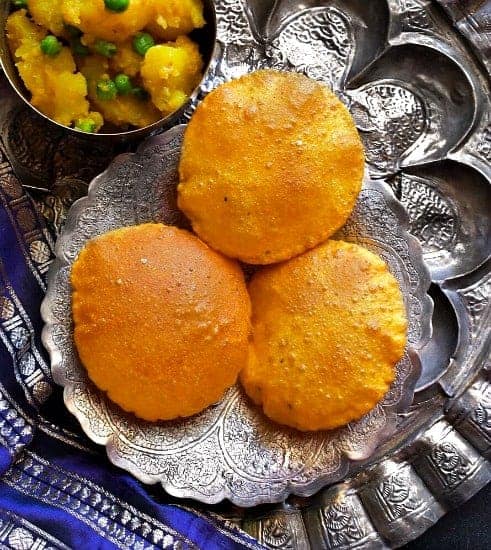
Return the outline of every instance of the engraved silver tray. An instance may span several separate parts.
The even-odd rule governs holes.
[[[410,411],[397,419],[397,432],[359,471],[308,499],[290,498],[282,504],[246,510],[225,504],[213,509],[245,529],[269,548],[382,548],[399,546],[420,535],[450,508],[463,503],[491,479],[491,378],[490,374],[491,314],[490,208],[491,194],[491,120],[489,76],[490,61],[489,4],[481,0],[346,0],[342,1],[321,0],[218,0],[219,36],[213,67],[203,88],[204,93],[220,82],[262,65],[301,70],[332,85],[351,108],[366,141],[371,177],[385,179],[409,212],[411,230],[422,245],[433,283],[430,293],[435,303],[432,341],[421,351],[422,371]],[[63,137],[6,103],[2,96],[7,152],[18,173],[35,187],[52,189],[48,196],[36,195],[45,215],[58,227],[65,215],[65,207],[85,189],[84,183],[112,152],[112,147],[92,149]]]
[[[336,431],[308,434],[284,428],[268,421],[237,387],[229,391],[221,402],[194,417],[175,422],[149,423],[123,412],[91,384],[77,356],[72,336],[71,289],[69,280],[72,263],[89,239],[116,228],[153,221],[186,226],[186,221],[176,207],[177,172],[184,127],[179,125],[168,132],[145,141],[136,152],[117,157],[107,170],[91,183],[88,196],[74,203],[56,247],[57,258],[51,268],[47,294],[42,309],[44,322],[43,343],[50,353],[53,380],[64,387],[64,399],[69,410],[77,417],[86,433],[93,441],[105,445],[110,460],[146,483],[161,483],[168,493],[181,498],[189,497],[210,504],[227,499],[239,506],[252,506],[284,500],[290,494],[310,496],[328,483],[338,481],[371,455],[376,447],[394,433],[398,412],[406,412],[412,401],[415,384],[420,374],[419,352],[429,341],[431,334],[432,301],[427,293],[431,280],[422,259],[421,247],[415,238],[409,235],[407,215],[387,185],[380,181],[366,180],[353,214],[337,237],[364,245],[384,258],[399,281],[405,300],[408,319],[408,343],[406,354],[396,367],[396,379],[384,400],[362,419]]]

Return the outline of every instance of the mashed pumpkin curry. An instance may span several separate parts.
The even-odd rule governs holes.
[[[6,29],[10,48],[20,75],[31,96],[31,104],[58,123],[87,132],[97,132],[107,122],[122,128],[144,127],[177,110],[183,105],[201,79],[203,63],[198,47],[187,35],[193,30],[204,26],[203,7],[201,0],[19,0],[13,4],[20,7],[8,17]]]

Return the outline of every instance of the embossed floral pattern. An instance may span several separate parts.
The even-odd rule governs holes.
[[[375,172],[390,173],[397,171],[400,160],[409,153],[411,148],[424,132],[426,125],[425,107],[422,99],[411,90],[399,84],[387,82],[383,84],[368,85],[361,88],[351,95],[352,100],[351,109],[366,146],[367,161]]]
[[[354,52],[355,42],[353,30],[347,17],[338,9],[330,7],[306,10],[291,20],[267,46],[266,53],[273,67],[283,69],[287,68],[303,72],[310,77],[324,82],[336,90],[340,90],[344,84]]]
[[[52,365],[56,380],[67,387],[66,398],[88,432],[97,441],[111,441],[110,458],[117,463],[132,464],[132,471],[139,472],[145,481],[160,481],[174,493],[214,503],[227,497],[239,504],[250,504],[280,498],[292,491],[313,492],[328,479],[336,479],[350,464],[348,457],[363,459],[369,455],[378,441],[393,425],[395,412],[406,402],[418,374],[417,365],[407,358],[400,363],[396,382],[384,401],[361,420],[334,432],[303,434],[269,423],[237,389],[229,392],[222,403],[191,419],[174,424],[152,425],[123,414],[87,382],[85,372],[76,359],[71,333],[69,266],[88,238],[118,226],[150,220],[172,222],[178,219],[173,194],[175,190],[179,146],[184,129],[178,127],[166,134],[148,141],[134,156],[127,155],[116,160],[107,172],[99,177],[92,186],[88,198],[79,203],[68,220],[69,228],[63,235],[62,260],[52,275],[54,279],[47,297],[49,316],[48,347],[59,351],[60,362]],[[380,183],[368,181],[354,212],[343,231],[344,237],[381,252],[405,290],[410,323],[409,344],[418,346],[429,337],[429,315],[431,304],[426,294],[430,278],[421,264],[420,252],[409,235],[403,213],[387,187]]]
[[[329,535],[329,542],[333,548],[349,546],[351,544],[356,543],[364,538],[366,534],[361,523],[357,517],[354,511],[347,502],[340,502],[323,511],[323,515]]]
[[[249,3],[241,0],[219,0],[217,4],[218,26],[218,51],[216,61],[203,85],[201,97],[221,82],[261,67],[298,70],[331,85],[351,109],[365,140],[369,165],[372,175],[403,183],[396,188],[409,210],[419,211],[421,201],[425,201],[427,218],[412,218],[417,235],[435,252],[454,241],[458,224],[453,222],[452,211],[444,195],[436,199],[421,182],[410,180],[405,171],[405,162],[414,165],[446,155],[452,147],[439,150],[433,146],[440,141],[445,142],[440,107],[431,94],[414,86],[411,79],[375,74],[359,86],[350,72],[364,46],[360,41],[360,28],[370,28],[369,12],[355,7],[355,16],[336,1],[332,5],[303,8],[284,17],[272,18],[267,25],[258,25]],[[57,284],[59,294],[54,317],[58,323],[51,332],[51,345],[66,350],[56,374],[64,384],[77,381],[72,397],[82,415],[101,439],[109,438],[115,430],[135,438],[150,449],[144,460],[136,457],[132,445],[114,438],[114,461],[123,457],[155,481],[158,473],[167,486],[173,482],[187,496],[198,490],[197,498],[213,501],[227,494],[244,496],[242,503],[249,503],[258,489],[258,479],[275,475],[277,496],[291,491],[288,481],[293,479],[300,484],[308,483],[309,475],[332,479],[346,467],[346,451],[360,458],[370,436],[387,426],[388,414],[400,401],[404,384],[412,385],[415,374],[408,357],[401,365],[397,383],[382,405],[349,433],[342,433],[340,447],[329,441],[309,441],[308,454],[317,457],[319,463],[307,462],[301,453],[289,455],[285,448],[292,445],[288,436],[260,439],[254,414],[245,419],[234,416],[227,407],[208,419],[208,443],[182,425],[186,438],[194,438],[196,445],[186,459],[163,467],[155,440],[160,437],[168,446],[174,436],[157,431],[148,432],[145,426],[132,426],[130,420],[107,408],[95,394],[83,393],[84,383],[71,350],[70,326],[64,317],[63,304],[68,292],[65,270]],[[367,228],[354,217],[345,230],[354,235],[365,235],[365,242],[388,260],[394,273],[412,291],[407,303],[413,319],[420,319],[429,314],[428,308],[413,296],[419,294],[426,283],[417,283],[420,275],[407,259],[416,253],[403,234],[394,234],[391,201],[383,190],[386,202],[368,201],[374,221],[388,220],[382,233],[375,239],[372,233],[378,222]],[[64,261],[71,262],[88,235],[99,233],[98,210],[108,212],[108,228],[120,224],[125,202],[135,191],[128,185],[108,187],[99,183],[93,187],[93,198],[99,207],[87,205],[74,216],[77,226],[70,226],[71,239],[64,241]],[[389,0],[390,9],[400,16],[399,43],[412,41],[409,33],[419,33],[427,37],[435,23],[423,0]],[[178,224],[185,223],[171,207],[159,211],[161,204],[172,199],[171,184],[163,189],[151,184],[143,189],[130,218],[136,221],[155,219]],[[264,533],[269,545],[290,543],[274,521]],[[203,460],[208,455],[216,458],[211,449],[222,446],[227,452],[220,451],[222,471],[216,477]],[[415,321],[410,330],[411,342],[425,341],[425,325]],[[475,152],[483,158],[487,157],[487,135],[485,130]],[[470,308],[480,320],[487,310],[479,311],[483,300],[479,289],[476,294],[476,305]],[[152,152],[149,148],[142,157],[151,173]],[[167,143],[158,150],[160,157],[179,145]],[[452,138],[455,147],[464,137],[467,128],[463,124],[462,135]],[[342,510],[333,510],[332,522],[341,521]],[[395,502],[400,494],[396,491],[382,496]],[[456,89],[452,93],[457,100],[468,88]],[[118,175],[126,182],[132,173],[127,169]],[[271,486],[266,486],[261,498],[271,498]],[[280,12],[286,1],[274,2],[274,10]],[[419,68],[431,78],[431,67]],[[355,537],[356,528],[352,526],[345,531]],[[23,368],[27,374],[31,367],[27,358]],[[402,214],[396,207],[395,224]],[[239,397],[236,407],[246,406]],[[240,444],[248,449],[240,455]],[[247,464],[238,467],[239,458]],[[7,316],[10,304],[4,303]],[[171,164],[178,153],[174,149]],[[439,82],[442,91],[447,83]],[[479,417],[486,418],[484,408]],[[368,215],[365,209],[358,214]],[[390,230],[390,238],[383,233]]]
[[[263,521],[262,526],[262,538],[269,548],[284,550],[294,550],[296,546],[293,535],[287,522],[283,517],[276,518],[269,518]]]
[[[435,466],[440,477],[447,487],[453,487],[467,478],[473,466],[471,462],[460,454],[457,448],[452,443],[444,442],[435,446],[430,455],[429,459]]]

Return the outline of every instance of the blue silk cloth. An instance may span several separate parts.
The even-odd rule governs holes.
[[[7,91],[4,83],[0,87],[0,408],[0,548],[47,550],[52,548],[95,549],[142,549],[159,548],[180,549],[195,548],[224,549],[261,548],[258,543],[217,516],[187,508],[168,498],[160,487],[144,487],[132,477],[108,463],[104,450],[86,440],[75,420],[64,408],[61,389],[56,387],[51,378],[48,358],[40,340],[42,325],[40,307],[46,288],[46,275],[54,254],[54,236],[47,223],[46,204],[56,205],[59,197],[47,193],[43,202],[33,200],[14,173],[10,160],[18,153],[40,170],[53,166],[60,172],[56,159],[70,148],[70,143],[59,142],[51,160],[44,149],[37,163],[34,148],[24,145],[31,139],[44,144],[43,130],[34,125],[21,140],[16,138],[16,124],[6,124]],[[20,107],[15,116],[21,122],[17,127],[25,128]],[[7,108],[9,122],[15,115]]]

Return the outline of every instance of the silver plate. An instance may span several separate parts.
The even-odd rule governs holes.
[[[364,245],[384,258],[401,285],[408,315],[408,344],[405,356],[396,367],[396,380],[384,400],[362,419],[335,431],[307,435],[269,422],[250,402],[237,387],[228,392],[221,402],[191,419],[156,424],[142,421],[121,411],[89,382],[84,368],[78,360],[72,336],[71,291],[69,278],[72,264],[88,240],[115,228],[152,221],[181,225],[186,223],[176,206],[177,172],[184,126],[178,126],[164,134],[145,141],[136,153],[119,156],[107,170],[92,182],[88,195],[72,207],[56,248],[57,258],[51,269],[47,294],[42,310],[45,325],[43,341],[51,356],[53,378],[63,387],[66,406],[78,419],[87,435],[95,442],[106,445],[110,460],[148,484],[160,482],[171,495],[192,498],[211,504],[227,499],[239,506],[252,506],[284,500],[290,494],[309,496],[328,483],[337,481],[352,471],[354,462],[367,459],[378,445],[393,433],[398,412],[405,412],[412,401],[415,384],[420,374],[419,352],[431,337],[432,300],[427,293],[431,280],[422,259],[421,247],[415,238],[409,235],[407,214],[384,182],[367,180],[352,215],[337,237]]]
[[[489,67],[488,3],[477,0],[372,0],[318,1],[272,0],[218,0],[220,32],[213,69],[204,92],[223,80],[283,58],[298,68],[337,85],[346,101],[355,100],[361,105],[353,111],[364,134],[370,154],[372,174],[387,180],[410,213],[411,230],[421,241],[434,283],[430,291],[435,303],[433,340],[421,353],[423,371],[410,412],[398,418],[398,435],[390,439],[359,472],[307,499],[290,498],[283,504],[248,511],[224,505],[217,510],[258,538],[269,548],[379,548],[399,546],[420,535],[450,508],[464,502],[491,479],[491,386],[489,353],[491,341],[490,181],[491,143],[490,91],[485,66]],[[23,179],[37,187],[54,189],[52,194],[37,197],[45,215],[57,225],[63,220],[65,206],[84,189],[84,182],[111,153],[111,147],[91,150],[82,144],[55,134],[19,109],[3,89],[0,109],[8,156]],[[342,14],[334,32],[315,25],[334,8]],[[281,34],[279,53],[267,56],[267,45]],[[290,52],[296,49],[303,51],[304,62]],[[454,29],[447,13],[455,20],[458,31]],[[472,53],[463,35],[472,41]],[[302,27],[305,18],[313,23]]]

